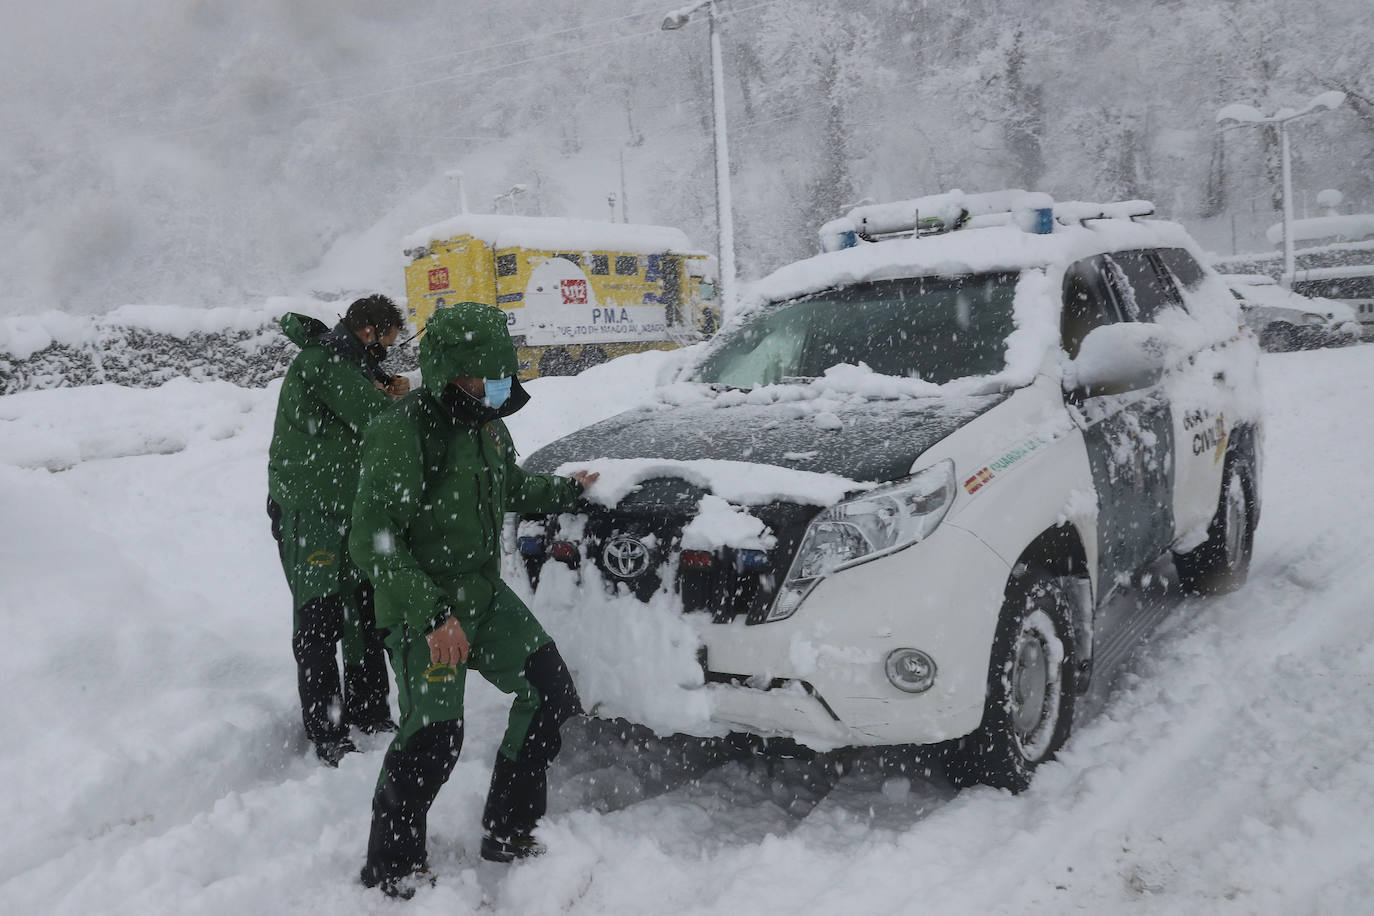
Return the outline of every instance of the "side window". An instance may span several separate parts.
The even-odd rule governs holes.
[[[591,254],[590,272],[594,275],[609,275],[609,260],[607,254]]]
[[[622,256],[615,256],[614,266],[616,275],[623,276],[636,276],[639,272],[639,261],[637,257],[633,256]]]
[[[1201,283],[1205,275],[1203,268],[1198,263],[1186,250],[1177,248],[1159,249],[1156,254],[1173,275],[1174,279],[1185,289],[1193,290]]]
[[[1110,266],[1108,277],[1122,310],[1130,320],[1152,323],[1163,309],[1182,307],[1181,296],[1168,273],[1158,268],[1148,252],[1143,250],[1116,253],[1104,257]]]
[[[1063,287],[1063,304],[1061,318],[1061,334],[1063,348],[1070,358],[1076,358],[1083,339],[1094,328],[1121,320],[1108,292],[1104,276],[1104,257],[1095,257],[1075,262],[1066,272]]]
[[[497,276],[510,276],[514,275],[518,272],[517,259],[516,254],[501,254],[497,256],[495,264]]]

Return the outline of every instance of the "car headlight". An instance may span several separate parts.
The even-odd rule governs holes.
[[[946,459],[901,481],[874,489],[828,508],[811,523],[766,619],[770,622],[790,617],[816,584],[830,574],[901,550],[929,536],[943,520],[955,496],[955,474],[952,460]]]

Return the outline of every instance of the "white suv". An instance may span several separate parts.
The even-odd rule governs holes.
[[[571,653],[586,700],[612,712],[638,709],[675,688],[673,708],[700,710],[702,726],[794,740],[818,748],[859,745],[940,745],[953,778],[1021,789],[1069,735],[1075,702],[1091,678],[1097,608],[1171,551],[1185,587],[1205,594],[1233,589],[1245,580],[1259,511],[1260,436],[1255,336],[1242,326],[1234,298],[1179,225],[1146,219],[1150,204],[1053,203],[1045,195],[1014,191],[977,195],[954,193],[859,209],[821,230],[828,253],[787,266],[760,282],[722,330],[648,408],[630,411],[549,444],[526,462],[534,470],[589,468],[602,472],[586,512],[523,521],[518,544],[545,613],[573,615],[558,640],[596,633]],[[626,612],[624,602],[670,609],[675,618]]]

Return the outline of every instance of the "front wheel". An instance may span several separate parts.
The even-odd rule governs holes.
[[[1184,591],[1192,594],[1215,595],[1231,592],[1243,585],[1247,578],[1253,549],[1252,476],[1246,463],[1235,456],[1228,456],[1223,474],[1222,489],[1217,510],[1208,528],[1206,541],[1190,552],[1175,555],[1175,565]]]
[[[1268,352],[1290,352],[1300,348],[1298,327],[1286,321],[1275,321],[1265,326],[1259,337],[1260,348]]]
[[[1028,787],[1034,768],[1052,758],[1070,734],[1075,698],[1068,681],[1073,662],[1073,643],[1070,629],[1072,592],[1068,581],[1040,571],[1013,585],[1005,604],[991,655],[985,708],[980,729],[959,742],[946,766],[947,776],[958,786],[980,783],[1019,792]]]

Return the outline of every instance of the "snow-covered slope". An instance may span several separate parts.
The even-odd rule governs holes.
[[[554,776],[545,858],[511,868],[475,863],[480,809],[502,722],[503,698],[473,678],[465,753],[431,815],[431,853],[440,883],[411,902],[412,912],[539,914],[948,912],[1365,913],[1374,883],[1374,833],[1366,814],[1374,782],[1374,613],[1374,575],[1364,558],[1374,533],[1374,484],[1365,470],[1374,435],[1364,418],[1374,379],[1368,348],[1266,356],[1267,454],[1262,521],[1250,585],[1223,599],[1178,601],[1161,629],[1122,667],[1060,756],[1021,797],[978,788],[956,796],[938,777],[909,779],[865,760],[812,809],[807,767],[729,764],[710,771],[667,741],[619,749],[592,742],[607,730],[575,725]],[[0,646],[0,703],[6,735],[0,750],[0,913],[390,913],[390,904],[356,884],[383,741],[373,739],[335,771],[317,765],[299,734],[286,595],[263,510],[266,452],[277,385],[258,391],[184,380],[144,391],[90,386],[0,397],[1,602],[7,634]],[[644,399],[670,354],[651,354],[610,363],[579,378],[533,382],[534,402],[511,423],[521,452]]]

